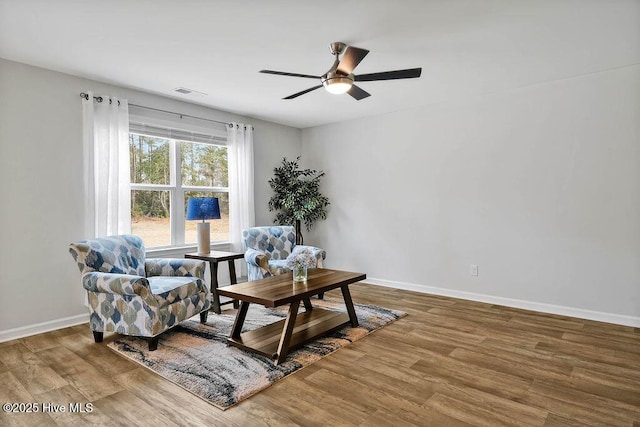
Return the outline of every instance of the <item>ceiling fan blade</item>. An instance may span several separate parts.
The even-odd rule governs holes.
[[[386,80],[401,79],[416,78],[420,77],[422,68],[414,68],[412,69],[408,69],[373,73],[367,74],[363,74],[354,76],[355,81],[375,81]]]
[[[363,99],[367,97],[372,96],[370,94],[359,87],[355,85],[352,85],[350,90],[348,92],[354,99],[359,100]]]
[[[297,97],[305,94],[312,91],[317,89],[323,87],[323,85],[318,85],[294,94],[284,98],[282,99],[286,100],[293,99]]]
[[[351,74],[355,68],[364,58],[369,52],[369,50],[358,48],[356,47],[348,46],[337,68],[340,73],[347,75]]]
[[[284,72],[269,70],[261,70],[258,72],[262,73],[278,75],[297,77],[309,78],[320,79],[320,76],[316,76],[304,74],[294,73]]]

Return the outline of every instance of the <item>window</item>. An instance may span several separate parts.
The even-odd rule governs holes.
[[[224,137],[160,128],[131,122],[129,137],[131,192],[131,211],[132,233],[140,235],[148,248],[196,244],[196,221],[185,221],[187,200],[191,197],[218,197],[221,214],[221,220],[211,220],[211,241],[229,241],[229,214],[227,150]]]

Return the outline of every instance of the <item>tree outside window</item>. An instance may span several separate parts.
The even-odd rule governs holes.
[[[131,210],[132,232],[141,236],[147,248],[191,244],[196,242],[196,222],[185,220],[185,208],[188,197],[218,197],[221,210],[221,220],[211,220],[212,241],[226,241],[229,237],[228,173],[227,150],[225,146],[197,142],[181,141],[130,132],[129,141],[131,164]]]

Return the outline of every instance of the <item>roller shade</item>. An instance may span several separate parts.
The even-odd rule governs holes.
[[[139,134],[150,136],[186,141],[219,145],[226,145],[227,141],[226,137],[190,131],[152,125],[129,121],[129,132]]]

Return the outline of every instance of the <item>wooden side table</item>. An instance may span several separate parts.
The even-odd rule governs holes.
[[[211,291],[213,299],[213,309],[215,313],[220,314],[221,310],[220,306],[226,304],[233,303],[234,308],[239,308],[238,300],[232,300],[221,303],[220,298],[217,292],[218,284],[218,263],[228,261],[231,285],[237,284],[235,265],[234,260],[244,258],[244,254],[238,253],[219,251],[214,251],[207,254],[191,253],[185,254],[185,258],[198,259],[208,261],[210,265],[211,281]]]

